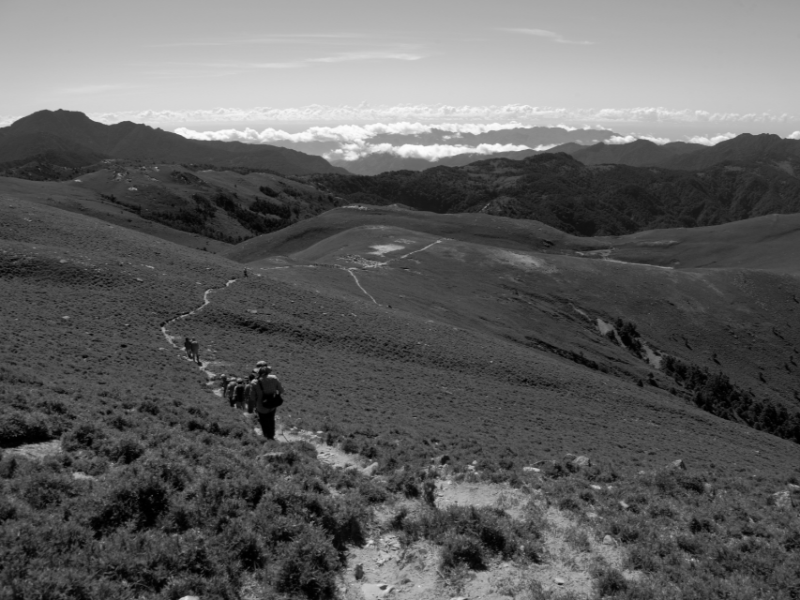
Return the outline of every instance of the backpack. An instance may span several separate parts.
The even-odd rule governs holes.
[[[283,404],[283,399],[280,393],[267,394],[264,390],[260,378],[257,381],[262,398],[261,403],[265,409],[275,409],[279,407]]]
[[[235,404],[244,403],[244,389],[245,387],[243,383],[237,383],[234,389],[233,396],[233,401]]]

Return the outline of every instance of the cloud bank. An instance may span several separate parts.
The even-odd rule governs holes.
[[[619,145],[631,143],[640,139],[648,140],[659,145],[663,145],[673,141],[668,138],[664,138],[648,136],[635,136],[631,135],[623,136],[616,135],[602,142],[609,145]]]
[[[450,145],[433,144],[429,145],[407,144],[400,145],[384,144],[370,144],[364,145],[346,144],[341,148],[325,154],[325,159],[337,161],[337,160],[352,161],[373,154],[389,154],[403,158],[414,158],[435,162],[441,159],[463,154],[477,154],[486,155],[504,152],[520,151],[531,149],[527,146],[510,144],[480,144],[476,146]]]
[[[315,126],[298,133],[290,133],[279,129],[267,128],[260,132],[250,128],[242,130],[228,129],[201,132],[182,127],[175,129],[175,132],[190,139],[217,141],[237,141],[253,143],[268,143],[282,142],[305,143],[317,142],[360,143],[379,135],[422,135],[437,130],[448,132],[455,137],[465,133],[476,134],[524,127],[518,122],[499,123],[426,123],[398,122],[396,123],[380,123],[361,125]]]
[[[800,131],[796,131],[789,135],[787,139],[789,139],[800,140]]]
[[[223,108],[188,110],[153,110],[97,113],[88,115],[93,119],[109,124],[127,120],[148,124],[213,123],[235,122],[240,123],[314,123],[347,122],[351,123],[416,121],[421,122],[508,122],[515,121],[525,124],[583,123],[614,125],[620,123],[663,124],[784,124],[800,121],[799,117],[786,114],[760,113],[725,113],[686,109],[671,109],[660,107],[614,108],[584,108],[576,109],[518,104],[477,106],[473,105],[418,104],[410,105],[373,105],[363,103],[356,105],[329,106],[317,105],[289,108],[258,107],[252,108]]]
[[[701,144],[709,146],[715,145],[719,143],[736,137],[736,134],[729,132],[728,133],[716,135],[717,136],[696,136],[690,137],[687,141],[691,143]]]

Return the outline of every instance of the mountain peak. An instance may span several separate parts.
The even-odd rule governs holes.
[[[15,121],[9,127],[14,130],[39,131],[49,129],[56,125],[70,124],[73,125],[85,125],[88,123],[95,123],[84,113],[77,111],[71,111],[62,109],[52,110],[45,109],[33,113]]]

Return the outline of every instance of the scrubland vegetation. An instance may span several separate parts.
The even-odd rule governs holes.
[[[796,444],[709,415],[663,390],[604,374],[481,329],[430,318],[426,313],[374,304],[355,289],[349,273],[321,265],[258,271],[224,289],[225,282],[241,275],[241,265],[23,200],[0,199],[0,274],[4,331],[0,348],[0,599],[243,597],[334,598],[355,569],[347,553],[380,530],[396,533],[405,549],[425,542],[436,546],[443,593],[456,590],[459,582],[504,563],[532,573],[553,559],[546,544],[548,505],[576,522],[567,541],[577,554],[607,542],[623,550],[627,561],[620,569],[597,560],[591,596],[627,598],[797,598],[800,557]],[[269,443],[254,434],[253,423],[211,392],[202,373],[166,341],[159,328],[166,322],[169,335],[198,337],[202,358],[214,372],[246,373],[258,359],[271,362],[289,390],[280,414],[283,424],[320,432],[325,442],[379,464],[374,477],[334,469],[316,459],[314,446],[301,442]],[[497,508],[438,506],[430,463],[447,455],[451,480],[509,484],[532,499],[519,518]],[[560,597],[558,589],[524,577],[502,589],[517,598]],[[198,307],[209,288],[211,304],[190,318],[171,320]],[[564,452],[587,454],[596,465],[577,466]],[[684,458],[690,469],[664,468],[675,458]],[[23,453],[21,444],[41,444]]]

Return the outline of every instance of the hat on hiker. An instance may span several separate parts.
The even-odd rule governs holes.
[[[273,369],[269,366],[265,366],[260,368],[258,372],[258,376],[260,377],[268,375],[272,370]]]
[[[259,368],[268,366],[268,363],[265,361],[258,361],[255,366]]]

